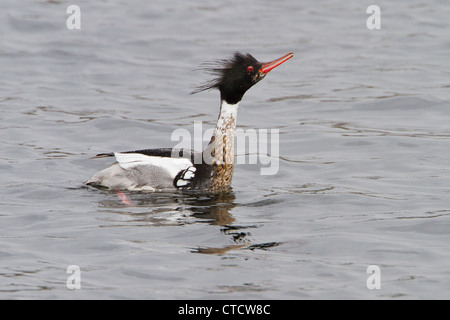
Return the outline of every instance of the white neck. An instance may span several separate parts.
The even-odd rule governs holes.
[[[212,160],[208,163],[226,164],[233,165],[234,161],[234,131],[235,133],[238,104],[230,104],[222,100],[219,117],[212,137],[207,147],[204,151],[204,157]]]
[[[219,117],[215,128],[214,135],[220,135],[220,133],[225,133],[231,130],[229,133],[233,134],[236,127],[237,113],[238,107],[238,103],[234,104],[230,104],[223,100],[222,99]]]

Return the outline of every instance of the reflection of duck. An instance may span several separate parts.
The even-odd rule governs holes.
[[[208,145],[202,153],[195,152],[191,150],[165,148],[100,154],[96,158],[115,156],[117,162],[96,174],[90,179],[85,184],[115,190],[145,190],[152,191],[160,189],[202,190],[215,191],[227,190],[231,183],[234,166],[234,129],[235,131],[238,105],[246,91],[266,76],[269,71],[293,57],[293,52],[269,63],[261,63],[249,54],[236,53],[231,60],[222,60],[217,65],[205,69],[219,77],[199,88],[193,93],[215,88],[220,91],[221,103],[220,112],[214,133]]]
[[[101,204],[103,208],[107,208],[112,212],[127,215],[134,218],[129,222],[143,222],[147,225],[169,225],[173,224],[180,225],[192,223],[194,217],[196,222],[204,222],[213,225],[223,226],[227,229],[235,220],[229,211],[237,205],[234,204],[235,196],[233,192],[211,193],[195,193],[187,191],[183,193],[165,192],[160,192],[152,193],[150,197],[148,193],[129,193],[125,196],[128,203],[125,204],[121,198],[110,200],[103,200]],[[150,208],[151,212],[135,214],[134,208]],[[128,208],[130,210],[122,210]]]
[[[278,245],[282,243],[276,242],[252,244],[249,238],[250,234],[249,229],[257,228],[257,225],[234,225],[235,219],[230,211],[238,205],[234,202],[236,198],[233,192],[211,193],[185,192],[181,193],[167,192],[157,192],[150,195],[147,193],[129,193],[128,196],[129,205],[124,205],[124,203],[116,198],[108,201],[104,200],[101,203],[102,207],[111,212],[131,217],[125,221],[121,218],[119,224],[146,226],[164,226],[173,225],[177,226],[195,223],[205,223],[220,227],[220,233],[228,238],[227,242],[232,244],[217,246],[202,246],[190,248],[192,253],[215,254],[224,254],[230,250],[247,249],[251,250],[260,249],[265,250]],[[137,213],[133,208],[151,208],[151,212],[141,213]],[[117,223],[112,225],[117,228]]]
[[[194,212],[193,216],[202,219],[207,219],[210,224],[224,226],[231,225],[235,220],[230,213],[230,210],[236,206],[234,203],[235,197],[234,193],[230,192],[223,192],[225,193],[213,194],[198,202],[202,204],[200,206],[192,207]]]

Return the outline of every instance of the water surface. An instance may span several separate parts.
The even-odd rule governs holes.
[[[366,1],[344,4],[340,1],[264,1],[219,1],[209,4],[197,1],[81,2],[81,30],[66,29],[68,1],[16,1],[3,0],[0,15],[0,171],[0,299],[450,299],[449,245],[450,241],[449,50],[450,6],[441,1],[377,1],[382,13],[381,30],[367,30],[365,9],[373,3]],[[203,121],[204,129],[213,128],[219,108],[218,93],[188,94],[208,76],[194,69],[203,62],[229,57],[236,50],[251,53],[263,62],[293,51],[296,55],[248,92],[239,109],[238,128],[280,129],[279,171],[276,175],[262,176],[259,165],[237,165],[231,193],[218,196],[172,193],[126,193],[131,205],[126,204],[114,193],[83,187],[83,182],[111,162],[107,159],[89,160],[96,153],[176,145],[169,137],[177,127],[192,131],[194,121]],[[381,290],[369,290],[366,285],[368,265],[379,265],[381,272]],[[68,290],[66,285],[68,265],[81,267],[81,290]]]

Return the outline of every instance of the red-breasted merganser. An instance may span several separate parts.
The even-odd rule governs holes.
[[[116,162],[107,168],[99,172],[86,182],[87,185],[114,190],[152,191],[159,190],[199,190],[217,192],[229,189],[231,183],[234,167],[234,135],[238,105],[246,91],[266,76],[273,69],[294,56],[292,52],[276,60],[266,63],[259,62],[250,54],[235,53],[231,59],[219,61],[215,64],[204,68],[217,78],[198,87],[192,94],[216,88],[220,91],[221,103],[219,117],[212,137],[206,148],[201,152],[184,149],[161,148],[99,154],[93,158],[116,157]]]

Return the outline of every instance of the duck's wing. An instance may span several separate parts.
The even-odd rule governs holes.
[[[193,165],[192,161],[190,159],[182,157],[171,157],[156,155],[151,155],[140,153],[131,152],[123,153],[116,152],[114,155],[119,165],[125,170],[132,170],[136,168],[143,167],[157,167],[161,169],[166,171],[173,180],[177,175],[180,171],[184,170]]]
[[[121,152],[119,153],[126,154],[140,154],[148,156],[167,157],[178,158],[182,157],[191,159],[192,161],[196,152],[192,150],[188,149],[161,148],[155,148],[153,149],[146,149],[131,151]],[[115,152],[108,153],[100,153],[90,159],[98,158],[111,157],[115,156]]]
[[[86,182],[86,184],[114,189],[141,190],[150,190],[174,188],[187,188],[195,176],[194,157],[195,152],[191,150],[166,148],[162,149],[149,149],[133,151],[109,153],[98,154],[95,158],[109,157],[114,156],[117,162],[111,166],[99,172]]]

